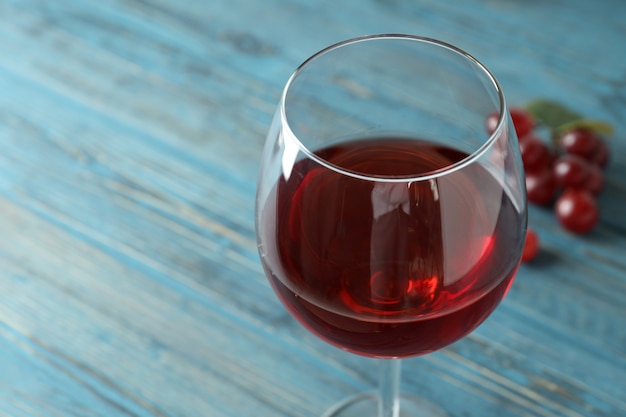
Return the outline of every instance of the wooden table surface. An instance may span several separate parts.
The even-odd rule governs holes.
[[[315,417],[344,396],[376,387],[376,362],[329,347],[296,324],[280,305],[262,273],[257,253],[253,221],[254,195],[261,148],[282,87],[295,66],[323,46],[354,36],[373,33],[408,33],[439,38],[467,50],[493,70],[513,106],[541,96],[563,101],[583,114],[611,122],[615,128],[599,227],[584,237],[573,236],[558,226],[550,210],[531,207],[530,225],[539,231],[544,246],[535,263],[523,265],[506,301],[475,333],[440,352],[404,361],[402,389],[431,398],[454,416],[626,416],[626,1],[564,1],[482,0],[457,1],[410,0],[0,0],[0,417],[96,416],[111,417]]]

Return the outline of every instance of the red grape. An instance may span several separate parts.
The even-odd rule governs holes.
[[[521,260],[522,262],[526,262],[530,261],[535,258],[539,250],[540,244],[539,238],[537,234],[534,230],[529,228],[527,231],[526,238]]]
[[[522,108],[512,107],[509,111],[518,138],[522,138],[529,134],[534,127],[534,119],[530,113]],[[494,132],[498,124],[500,115],[498,112],[494,112],[489,114],[486,120],[487,131],[491,134]]]
[[[564,228],[576,234],[583,234],[588,232],[595,226],[599,219],[599,208],[596,200],[590,192],[582,189],[568,189],[556,201],[555,209],[556,217]]]
[[[595,133],[587,129],[580,128],[566,131],[561,137],[559,143],[561,147],[566,153],[578,155],[584,157],[591,154],[597,148],[599,140]]]
[[[554,166],[554,171],[557,184],[562,187],[578,187],[586,182],[590,174],[590,164],[580,156],[571,154],[565,154],[556,159]]]
[[[543,170],[544,167],[548,165],[551,159],[550,155],[550,151],[547,145],[538,138],[532,135],[525,137],[526,138],[520,142],[520,151],[524,167],[526,171],[534,171]]]
[[[531,172],[527,172],[525,182],[526,180],[527,196],[528,200],[536,204],[542,205],[546,205],[552,202],[552,201],[557,189],[557,183],[552,169],[546,167],[542,170]]]
[[[610,158],[610,154],[608,146],[604,140],[599,139],[596,148],[592,152],[592,153],[588,155],[588,159],[593,163],[601,168],[605,168],[608,164]]]
[[[489,134],[495,133],[494,132],[498,124],[499,118],[499,114],[498,112],[494,112],[489,114],[486,120],[486,127]]]
[[[517,107],[513,107],[509,109],[509,110],[518,138],[522,138],[529,134],[533,130],[534,126],[534,120],[532,116],[529,112],[524,109]]]
[[[548,205],[553,203],[556,216],[563,227],[574,233],[582,234],[591,230],[599,220],[599,207],[596,197],[601,194],[604,187],[604,170],[610,160],[610,150],[605,139],[595,131],[584,126],[571,129],[560,134],[550,146],[541,139],[534,130],[535,122],[532,114],[520,107],[512,107],[509,112],[519,140],[521,155],[526,177],[526,188],[528,201],[540,205]],[[538,248],[538,239],[536,233],[529,228],[524,253],[523,262],[533,258]],[[493,113],[487,120],[487,126],[491,134],[496,127],[499,114]]]
[[[593,163],[590,167],[590,171],[589,175],[587,179],[581,187],[591,192],[594,196],[598,196],[602,192],[604,185],[604,175],[601,168]]]

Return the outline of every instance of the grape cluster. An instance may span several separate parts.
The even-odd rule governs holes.
[[[588,233],[598,222],[600,213],[597,198],[603,190],[604,182],[604,168],[608,165],[610,153],[606,140],[589,128],[579,126],[554,135],[552,143],[544,140],[536,132],[536,125],[532,114],[523,108],[515,107],[509,110],[518,138],[525,174],[528,200],[532,203],[543,206],[552,206],[559,223],[567,230],[576,234]],[[528,229],[526,245],[522,261],[529,261],[536,255],[539,245],[539,240],[535,230]],[[487,119],[487,128],[491,133],[497,124],[499,114],[491,114]]]
[[[556,217],[565,229],[578,234],[586,233],[594,227],[599,218],[599,208],[596,198],[602,191],[604,184],[604,170],[609,160],[609,149],[605,140],[592,130],[584,127],[574,128],[556,136],[551,147],[539,136],[535,134],[535,123],[532,115],[522,108],[511,108],[510,113],[517,134],[526,177],[527,198],[530,202],[543,206],[554,205]],[[497,114],[491,114],[487,120],[487,128],[491,131],[497,120]]]

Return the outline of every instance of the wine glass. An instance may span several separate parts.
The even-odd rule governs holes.
[[[256,225],[259,253],[266,276],[285,307],[307,329],[330,344],[353,353],[380,359],[381,372],[378,393],[357,394],[330,409],[324,417],[351,417],[383,417],[444,415],[443,411],[427,401],[399,393],[400,359],[436,351],[467,335],[489,316],[506,294],[518,269],[526,233],[527,208],[522,164],[517,140],[501,88],[491,73],[478,60],[454,46],[432,39],[406,35],[375,35],[343,41],[318,52],[298,67],[285,86],[264,147],[256,201]],[[500,115],[496,128],[487,132],[485,120],[494,113]]]

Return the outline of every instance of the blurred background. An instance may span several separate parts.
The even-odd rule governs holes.
[[[541,237],[541,252],[534,262],[523,265],[508,297],[494,315],[470,337],[436,354],[406,361],[403,387],[435,400],[453,416],[626,416],[626,220],[622,214],[626,203],[626,2],[621,0],[571,1],[471,0],[467,1],[405,0],[178,0],[0,0],[0,416],[315,416],[346,395],[375,386],[377,375],[373,361],[330,348],[294,323],[276,299],[262,273],[256,250],[253,211],[257,172],[263,142],[284,83],[297,65],[319,49],[346,38],[375,33],[405,33],[437,38],[466,50],[489,67],[501,84],[510,106],[518,106],[540,97],[560,101],[583,115],[613,124],[611,162],[605,173],[605,190],[599,199],[602,220],[589,235],[575,236],[560,227],[550,209],[531,206],[530,223]]]

